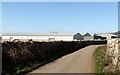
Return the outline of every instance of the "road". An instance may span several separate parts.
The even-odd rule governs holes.
[[[92,73],[93,71],[93,66],[92,62],[93,54],[95,50],[98,46],[101,46],[99,45],[92,45],[88,46],[79,50],[75,52],[62,57],[56,60],[41,67],[29,73]]]

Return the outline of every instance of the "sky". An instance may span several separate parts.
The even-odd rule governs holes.
[[[118,30],[118,3],[116,2],[3,2],[2,5],[2,33],[14,33],[12,32],[18,33],[22,32],[23,33],[25,32],[30,33],[34,32],[34,33],[38,32],[36,33],[52,32],[66,32],[64,33],[71,32],[80,32],[85,33],[83,32],[97,33],[110,32],[114,32]]]
[[[120,0],[0,0],[3,2],[118,2]]]

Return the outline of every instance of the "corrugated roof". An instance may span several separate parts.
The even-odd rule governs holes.
[[[96,35],[100,36],[117,36],[117,35],[110,33],[103,33],[99,34]]]
[[[52,35],[66,35],[66,36],[71,36],[72,35],[72,36],[78,33],[81,34],[83,36],[85,35],[85,36],[89,34],[85,34],[85,33],[79,33],[78,31],[77,33],[58,33],[58,32],[51,32],[51,33],[4,33],[4,34],[2,34],[2,36],[48,36],[48,35],[51,35],[52,36]],[[92,33],[91,35],[93,35]],[[90,35],[90,34],[89,35]]]
[[[49,33],[6,33],[1,36],[42,36],[55,35],[64,35],[68,36],[76,34],[74,33],[60,33],[53,32]]]
[[[88,33],[87,33],[85,34],[83,35],[85,36],[92,36]]]

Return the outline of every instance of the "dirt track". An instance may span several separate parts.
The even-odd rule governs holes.
[[[90,45],[92,46],[88,46],[75,52],[62,57],[62,58],[57,59],[59,60],[55,60],[55,61],[45,65],[29,73],[91,73],[93,72],[92,61],[92,57],[93,53],[98,46],[101,46],[99,45]]]

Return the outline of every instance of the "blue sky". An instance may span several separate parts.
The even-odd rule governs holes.
[[[117,2],[3,2],[2,5],[2,33],[22,32],[30,32],[28,33],[34,32],[38,32],[36,33],[43,32],[57,32],[55,31],[62,32],[86,32],[95,33],[110,32],[114,32],[118,30],[118,6]]]

